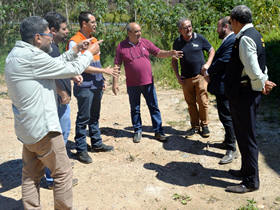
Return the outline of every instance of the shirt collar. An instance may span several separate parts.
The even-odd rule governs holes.
[[[243,27],[236,36],[237,40],[243,33],[243,32],[249,28],[254,27],[252,23],[249,23],[243,26]]]
[[[141,43],[141,38],[140,38],[138,43],[136,44],[133,43],[129,41],[129,38],[127,38],[128,45],[129,43],[131,46],[135,46]]]
[[[226,41],[226,39],[229,39],[227,38],[235,32],[233,32],[229,33],[223,40],[222,43]]]

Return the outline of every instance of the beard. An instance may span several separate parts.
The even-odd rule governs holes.
[[[52,49],[51,45],[47,46],[42,46],[40,49],[49,54],[52,53],[53,49]]]
[[[225,37],[225,31],[223,29],[223,31],[219,33],[219,39],[224,39]]]

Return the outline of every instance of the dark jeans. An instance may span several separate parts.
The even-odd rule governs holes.
[[[127,92],[129,96],[130,107],[131,115],[131,119],[135,133],[143,131],[142,130],[142,124],[140,112],[140,103],[141,95],[142,93],[146,101],[146,103],[149,109],[152,122],[153,130],[156,133],[163,133],[162,123],[160,111],[158,107],[157,97],[155,88],[153,83],[148,85],[127,87]]]
[[[76,121],[76,130],[75,139],[77,152],[86,151],[87,149],[86,136],[87,134],[86,129],[88,124],[89,136],[91,140],[91,145],[95,147],[99,147],[102,143],[101,134],[99,127],[99,119],[100,115],[101,101],[103,93],[103,89],[94,89],[94,90],[87,88],[83,88],[76,86],[74,88],[74,95],[77,99],[78,105],[78,111]]]
[[[238,144],[241,155],[241,171],[243,175],[243,184],[248,187],[253,188],[259,188],[259,182],[258,159],[258,147],[256,139],[256,112],[260,102],[261,96],[261,92],[252,91],[250,86],[245,88],[240,88],[239,95],[235,98],[230,100],[230,108],[232,115],[233,123]]]
[[[236,140],[231,114],[230,112],[229,101],[225,95],[216,95],[217,108],[218,112],[219,118],[225,130],[225,137],[224,142],[226,145],[228,150],[236,151],[236,143],[235,145]]]

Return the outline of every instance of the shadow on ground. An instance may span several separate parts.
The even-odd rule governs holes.
[[[191,185],[200,184],[202,188],[204,184],[205,185],[214,186],[224,188],[230,185],[235,185],[234,183],[221,180],[219,178],[227,178],[235,180],[237,179],[229,175],[227,171],[208,168],[204,168],[200,163],[188,162],[171,162],[163,166],[158,164],[152,163],[145,163],[144,166],[145,169],[152,170],[156,171],[157,173],[156,177],[160,180],[167,183],[175,185],[184,186],[186,187]]]
[[[15,199],[3,196],[2,192],[3,193],[10,190],[15,188],[21,185],[21,178],[22,164],[22,160],[20,159],[15,159],[17,160],[12,160],[5,162],[0,165],[0,210],[8,210],[12,209],[14,210],[19,209],[23,209],[22,202],[21,200],[15,200]]]

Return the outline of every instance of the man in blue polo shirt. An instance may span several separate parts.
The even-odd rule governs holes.
[[[185,18],[179,19],[178,25],[180,36],[174,41],[173,45],[173,49],[179,51],[183,51],[183,56],[180,60],[181,70],[180,75],[178,69],[178,62],[177,58],[172,58],[172,67],[175,73],[179,83],[183,86],[182,87],[185,99],[188,105],[189,115],[190,115],[191,127],[187,132],[186,137],[189,137],[195,134],[200,132],[203,137],[209,137],[210,133],[208,127],[208,104],[207,83],[205,79],[201,74],[201,71],[208,69],[212,62],[213,58],[215,54],[215,51],[209,42],[201,35],[193,32],[192,27],[191,21]],[[203,51],[207,51],[209,56],[207,62],[205,63]]]

